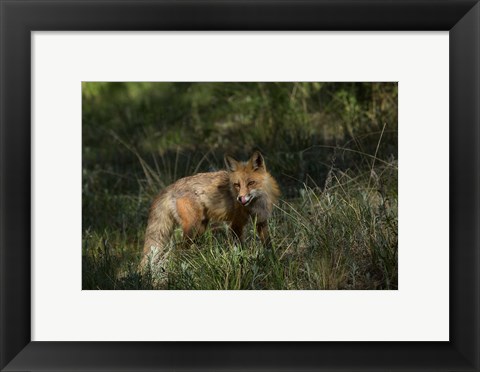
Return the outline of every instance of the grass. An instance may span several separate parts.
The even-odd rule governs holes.
[[[278,289],[397,289],[398,281],[397,252],[398,238],[396,162],[379,165],[367,172],[353,176],[332,168],[323,187],[304,185],[296,198],[281,200],[269,222],[273,246],[270,250],[264,249],[250,224],[245,246],[239,247],[223,225],[210,227],[206,233],[187,249],[181,247],[181,232],[177,229],[172,239],[169,257],[164,271],[160,273],[141,273],[138,267],[150,197],[146,191],[134,197],[112,195],[102,198],[123,212],[112,224],[101,231],[85,231],[83,238],[83,289],[201,289],[205,290]]]

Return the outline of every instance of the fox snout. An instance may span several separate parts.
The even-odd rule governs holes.
[[[244,206],[248,205],[253,199],[253,196],[251,194],[248,194],[244,195],[240,195],[237,197],[237,201],[241,203]]]

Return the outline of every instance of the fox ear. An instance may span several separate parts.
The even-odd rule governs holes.
[[[227,155],[225,155],[224,160],[226,167],[229,172],[235,172],[236,170],[239,162],[232,157]]]
[[[264,159],[262,155],[259,151],[255,151],[251,157],[250,159],[250,163],[251,163],[254,170],[260,169],[264,169],[265,171],[265,164]]]

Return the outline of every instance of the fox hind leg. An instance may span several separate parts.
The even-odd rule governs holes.
[[[208,224],[208,220],[205,215],[202,205],[192,197],[184,196],[176,200],[176,208],[179,221],[178,221],[182,228],[184,239],[191,242],[196,237],[204,233]]]

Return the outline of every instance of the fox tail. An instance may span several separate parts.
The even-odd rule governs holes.
[[[167,247],[175,224],[175,218],[169,204],[169,199],[166,193],[162,193],[153,204],[151,208],[146,232],[145,237],[145,241],[143,251],[143,257],[141,263],[141,268],[147,268],[149,264],[151,268],[159,266],[164,260],[168,251]]]

